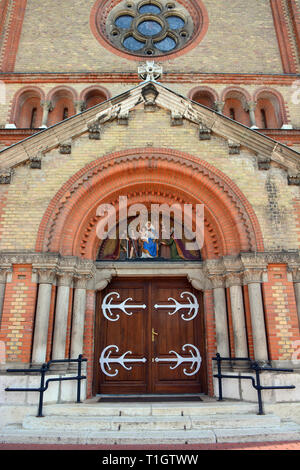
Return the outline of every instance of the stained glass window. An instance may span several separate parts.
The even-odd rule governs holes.
[[[158,6],[151,4],[148,4],[144,5],[139,8],[139,12],[142,14],[150,13],[154,14],[158,14],[162,11],[161,10]]]
[[[115,25],[120,28],[125,29],[130,28],[131,26],[132,20],[133,22],[133,17],[129,15],[123,15],[119,17],[118,17],[115,22]]]
[[[167,19],[167,21],[169,25],[172,30],[180,29],[184,27],[185,23],[183,19],[177,16],[168,16]]]
[[[106,28],[107,35],[112,43],[118,48],[139,56],[161,56],[170,52],[181,49],[190,41],[193,36],[194,26],[193,20],[186,6],[176,1],[162,0],[123,0],[116,5],[108,16]]]
[[[140,33],[146,36],[152,36],[156,35],[161,32],[162,28],[162,26],[157,22],[152,20],[148,20],[140,23],[137,28]]]
[[[123,44],[125,47],[127,49],[131,51],[137,51],[144,47],[144,43],[135,39],[133,36],[129,36],[124,40]]]
[[[176,43],[174,39],[168,36],[166,38],[160,41],[155,43],[155,45],[159,50],[163,52],[167,52],[172,50],[176,47]]]

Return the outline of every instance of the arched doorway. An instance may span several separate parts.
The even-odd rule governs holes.
[[[212,291],[201,282],[197,287],[193,277],[186,274],[193,268],[197,280],[201,274],[202,262],[237,256],[242,252],[263,251],[262,235],[253,209],[243,194],[230,178],[211,165],[197,157],[168,149],[143,148],[124,151],[102,157],[86,166],[70,179],[53,198],[40,225],[36,248],[40,252],[58,252],[65,257],[76,257],[95,262],[96,269],[105,280],[88,292],[88,305],[89,325],[86,321],[83,345],[83,352],[90,360],[89,385],[94,384],[94,390],[99,390],[99,373],[107,375],[99,370],[101,355],[104,369],[108,366],[107,357],[121,360],[127,358],[132,348],[129,341],[121,346],[112,328],[119,328],[108,320],[106,342],[97,335],[102,328],[101,307],[106,294],[116,292],[121,296],[121,290],[108,290],[100,293],[96,309],[94,304],[95,290],[111,289],[109,281],[128,282],[128,276],[132,282],[125,286],[121,298],[111,297],[112,304],[131,298],[130,305],[137,302],[147,306],[140,311],[140,316],[147,324],[127,328],[127,333],[139,331],[144,338],[144,347],[147,343],[147,357],[139,351],[134,359],[166,359],[153,364],[171,372],[180,372],[179,383],[173,384],[173,390],[180,386],[180,381],[186,378],[184,373],[185,363],[173,370],[169,367],[176,365],[178,357],[198,357],[197,352],[186,344],[196,346],[203,361],[201,368],[208,371],[207,377],[211,387],[212,379],[211,358],[216,349],[216,345]],[[145,277],[145,264],[141,261],[120,260],[116,259],[97,261],[101,243],[97,235],[99,216],[97,210],[100,204],[112,204],[118,217],[120,212],[119,199],[121,195],[126,195],[130,206],[135,203],[142,204],[202,204],[204,208],[204,240],[200,260],[163,260],[147,260],[148,271]],[[202,290],[204,299],[204,308],[199,317],[204,323],[202,329],[196,326],[195,331],[199,332],[205,347],[197,339],[192,332],[182,337],[182,341],[176,340],[176,344],[166,343],[164,349],[154,354],[149,345],[152,341],[152,328],[159,334],[153,319],[153,302],[148,290],[157,289],[155,283],[161,284],[166,277],[170,285],[182,273],[181,284],[167,296],[166,291],[157,294],[157,304],[166,305],[170,297],[182,303],[187,297],[180,298],[183,292],[193,293],[191,284],[186,284],[187,278],[198,291],[196,295],[200,313]],[[162,309],[163,318],[169,320],[180,318],[185,326],[191,328],[192,323],[182,319],[180,314],[169,315],[169,310]],[[155,390],[155,380],[140,385],[148,390]],[[156,377],[151,366],[142,376]],[[141,281],[144,287],[135,287],[139,296],[144,292],[144,298],[134,295],[134,282],[138,286]],[[205,388],[204,377],[197,384],[199,391]],[[134,320],[134,315],[127,316],[125,312],[123,320]],[[130,265],[120,276],[120,266]],[[96,316],[100,326],[94,328]],[[120,379],[123,365],[116,376]],[[103,347],[97,346],[97,340]],[[105,349],[114,345],[114,349]],[[187,361],[188,367],[193,362]]]
[[[94,388],[94,394],[144,394],[148,393],[171,394],[207,393],[206,358],[203,304],[202,292],[194,290],[186,278],[163,278],[154,276],[150,278],[135,277],[131,278],[115,278],[106,289],[98,294],[96,313]]]

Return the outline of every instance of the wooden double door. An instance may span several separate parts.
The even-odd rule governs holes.
[[[206,393],[206,371],[203,304],[202,293],[194,290],[186,279],[169,278],[145,279],[115,279],[98,297],[97,304],[95,355],[95,382],[94,393],[111,394],[145,394],[149,393],[172,394]]]

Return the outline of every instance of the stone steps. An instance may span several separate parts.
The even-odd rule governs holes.
[[[210,415],[197,417],[193,416],[180,416],[176,417],[172,416],[124,416],[116,417],[112,416],[100,417],[96,416],[92,417],[58,416],[54,415],[45,417],[41,419],[34,417],[26,417],[23,422],[23,429],[29,429],[54,430],[58,427],[63,430],[100,430],[117,431],[170,430],[213,429],[233,427],[234,429],[247,427],[249,428],[279,426],[281,421],[279,417],[272,415],[262,416],[237,414],[229,416],[231,417]]]
[[[45,405],[43,418],[36,418],[36,407],[23,419],[22,423],[5,425],[0,431],[0,443],[74,444],[107,444],[112,445],[119,444],[123,445],[130,444],[176,444],[230,442],[287,441],[300,440],[300,425],[289,421],[284,421],[278,416],[272,413],[261,416],[257,415],[257,405],[252,403],[224,402],[213,402],[200,404],[182,403],[138,403],[132,404],[108,403]]]

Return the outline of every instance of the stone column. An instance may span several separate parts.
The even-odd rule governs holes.
[[[1,324],[2,316],[4,300],[5,295],[5,291],[7,279],[7,273],[10,272],[11,272],[11,268],[1,267],[0,270],[0,326]]]
[[[67,330],[67,326],[69,306],[70,288],[73,277],[73,274],[68,272],[62,272],[58,274],[59,278],[57,292],[55,316],[55,320],[53,342],[52,359],[65,359],[66,336]]]
[[[42,100],[41,105],[43,109],[43,112],[41,128],[47,128],[47,124],[49,112],[53,110],[53,107],[51,102],[49,101],[43,101]]]
[[[298,317],[299,325],[299,330],[300,328],[300,267],[298,268],[293,268],[292,271],[293,276],[294,288],[296,303]]]
[[[255,360],[265,362],[268,360],[268,351],[266,334],[264,312],[261,287],[262,270],[256,269],[247,269],[244,274],[244,281],[248,286],[251,320],[252,331],[254,347],[254,352]]]
[[[221,356],[226,357],[230,357],[230,352],[228,331],[228,327],[227,310],[225,289],[224,280],[223,276],[214,275],[209,277],[212,285],[213,291],[214,305],[215,321],[216,329],[217,351]]]
[[[235,357],[248,357],[248,350],[246,328],[244,308],[243,297],[243,293],[241,279],[241,273],[233,272],[226,274],[226,284],[230,291],[231,312],[232,316],[234,339]]]
[[[257,103],[255,102],[248,102],[247,105],[247,110],[249,111],[250,123],[251,128],[257,129],[258,128],[256,122],[255,111]]]
[[[72,329],[71,346],[71,358],[73,359],[78,357],[78,355],[83,353],[83,343],[84,327],[86,304],[86,291],[88,278],[84,277],[78,277],[75,282],[75,287],[73,309]]]
[[[33,342],[32,359],[32,363],[41,363],[45,362],[46,358],[47,343],[51,298],[52,288],[55,278],[55,271],[45,268],[47,269],[40,269],[37,271],[39,278],[38,298],[37,303],[35,321],[35,325]]]

